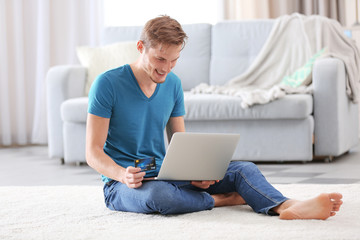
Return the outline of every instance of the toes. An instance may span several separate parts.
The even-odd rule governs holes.
[[[342,197],[343,197],[342,194],[338,193],[331,193],[330,192],[329,197],[332,201],[341,201]]]
[[[333,211],[339,211],[340,209],[340,205],[336,206],[333,206]]]
[[[333,203],[333,211],[339,211],[340,208],[343,202],[344,201],[339,200],[339,201]]]
[[[334,204],[340,205],[344,202],[342,200],[338,200],[336,201],[331,199],[331,202]]]

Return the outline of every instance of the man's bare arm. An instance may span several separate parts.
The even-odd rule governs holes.
[[[140,168],[129,167],[125,169],[117,164],[104,152],[103,147],[106,140],[109,127],[110,119],[106,118],[99,117],[92,114],[88,114],[87,120],[86,135],[86,159],[88,164],[97,171],[102,174],[110,178],[123,183],[127,184],[128,187],[133,188],[141,187],[143,178],[145,174],[144,172],[140,172]]]
[[[167,136],[170,142],[171,139],[173,134],[176,132],[185,132],[185,125],[183,116],[178,116],[180,117],[171,117],[168,122],[166,128]]]

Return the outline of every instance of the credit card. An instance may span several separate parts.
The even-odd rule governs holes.
[[[143,171],[155,170],[156,169],[156,165],[155,158],[153,157],[147,157],[149,158],[136,159],[135,162],[135,167],[139,167]]]

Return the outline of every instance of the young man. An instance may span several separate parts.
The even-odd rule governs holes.
[[[162,214],[171,214],[191,212],[204,210],[219,206],[246,204],[252,207],[255,212],[271,215],[279,215],[281,219],[326,219],[339,211],[342,201],[342,195],[338,193],[324,193],[310,200],[302,201],[288,199],[268,183],[256,166],[248,162],[231,162],[223,181],[213,181],[174,182],[166,181],[144,181],[145,173],[139,168],[134,168],[134,161],[140,158],[155,157],[157,166],[156,170],[147,172],[145,177],[155,177],[158,172],[165,154],[164,138],[163,134],[166,125],[170,134],[185,131],[183,115],[185,115],[183,94],[180,79],[170,70],[175,66],[187,37],[180,24],[166,15],[151,20],[145,25],[140,39],[136,45],[140,55],[136,62],[108,71],[97,78],[90,90],[87,126],[86,149],[86,156],[88,164],[101,174],[105,183],[104,188],[105,203],[110,210],[146,213],[158,212]]]

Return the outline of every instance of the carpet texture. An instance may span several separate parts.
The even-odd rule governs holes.
[[[344,203],[339,213],[325,221],[319,220],[296,220],[288,221],[280,220],[276,217],[267,216],[254,213],[248,206],[239,206],[215,208],[213,210],[180,215],[164,216],[157,214],[140,214],[110,211],[104,205],[103,201],[102,188],[98,186],[52,186],[30,187],[0,187],[0,239],[100,239],[104,240],[115,239],[197,239],[288,239],[360,239],[360,184],[344,185],[279,185],[274,185],[287,196],[292,198],[301,199],[311,198],[322,192],[331,192],[336,191],[342,193]]]

